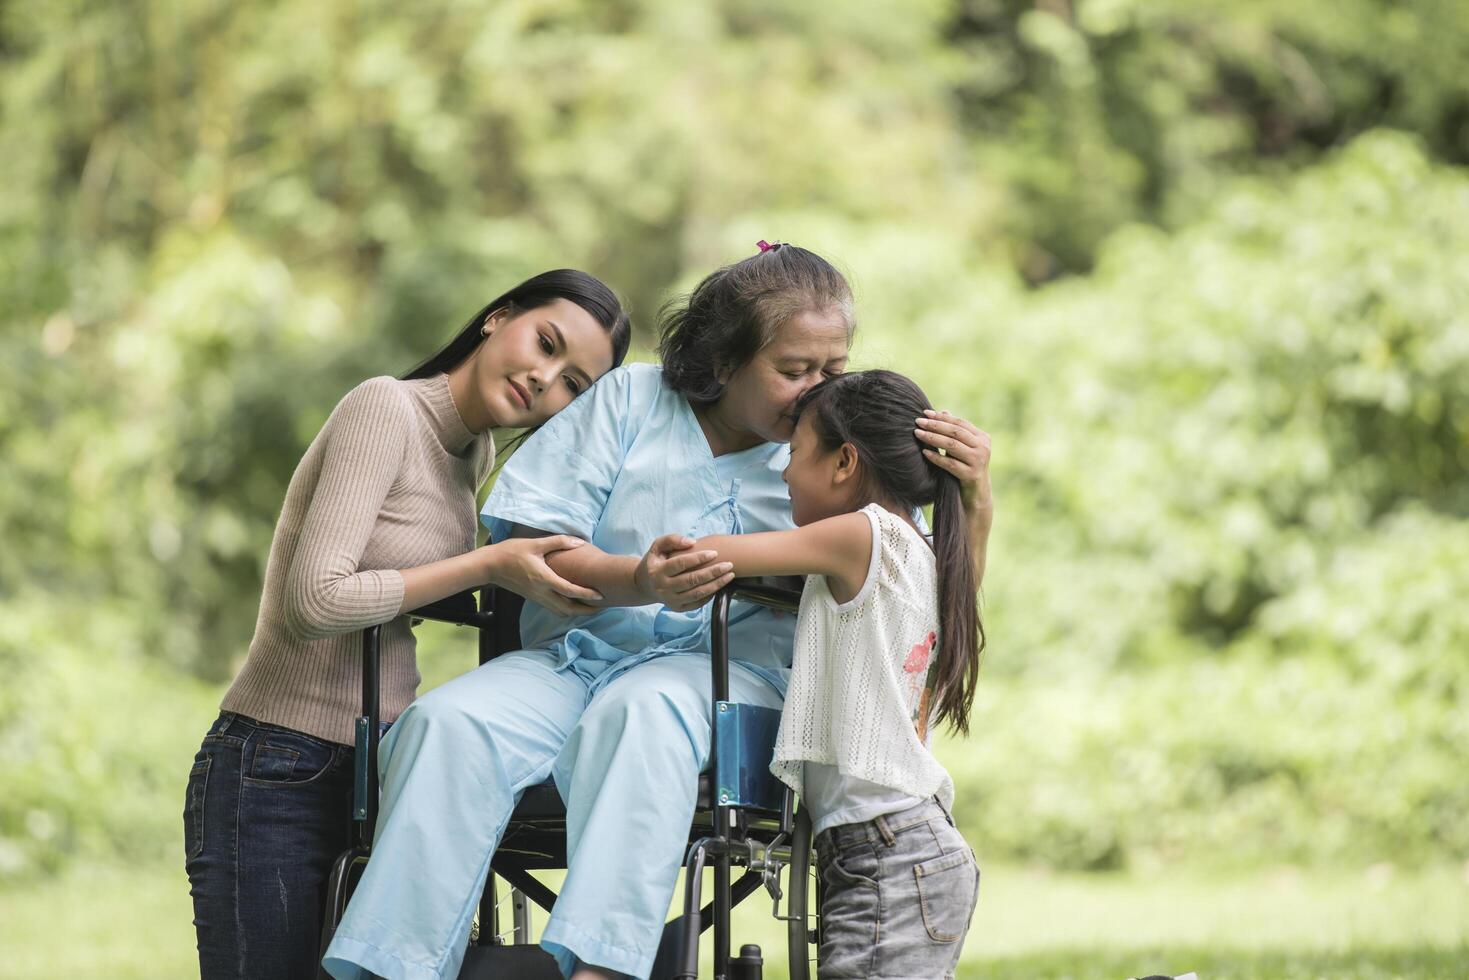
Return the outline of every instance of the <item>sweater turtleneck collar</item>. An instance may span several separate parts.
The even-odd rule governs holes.
[[[477,435],[469,430],[452,398],[447,374],[439,373],[429,378],[417,379],[410,382],[418,395],[440,444],[450,455],[461,456]]]

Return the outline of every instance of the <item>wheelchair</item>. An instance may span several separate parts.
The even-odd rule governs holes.
[[[760,946],[747,944],[731,957],[731,910],[763,887],[770,896],[774,916],[786,924],[789,980],[809,980],[819,945],[820,917],[809,906],[821,907],[822,885],[813,869],[810,819],[796,807],[793,792],[768,773],[780,716],[775,709],[731,702],[728,697],[730,603],[738,599],[795,614],[799,603],[798,580],[735,580],[712,599],[711,716],[713,720],[709,769],[700,775],[696,808],[683,865],[686,869],[683,914],[666,925],[649,980],[697,980],[701,935],[712,928],[715,980],[761,980],[763,966]],[[492,860],[479,905],[479,917],[459,977],[463,980],[561,980],[554,959],[531,941],[531,903],[550,913],[557,896],[530,872],[566,868],[565,807],[553,782],[548,781],[523,793]],[[362,714],[357,718],[353,810],[356,842],[336,860],[329,880],[321,948],[325,949],[343,915],[351,891],[371,853],[378,806],[379,670],[381,625],[362,632]],[[518,624],[523,599],[507,590],[490,587],[461,593],[411,612],[410,616],[476,628],[480,663],[521,647]],[[499,881],[508,886],[511,927],[502,933]],[[705,867],[713,870],[712,900],[700,905]]]

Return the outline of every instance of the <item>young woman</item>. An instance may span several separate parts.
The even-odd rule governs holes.
[[[836,377],[803,395],[784,478],[790,490],[795,530],[703,538],[694,547],[715,550],[738,576],[808,575],[796,626],[796,652],[771,771],[798,792],[812,815],[819,869],[824,882],[822,978],[952,977],[978,896],[979,874],[973,854],[950,817],[953,782],[928,749],[932,722],[946,722],[966,734],[983,641],[977,607],[978,582],[957,480],[927,458],[914,428],[932,408],[917,384],[891,371],[868,371]],[[933,505],[932,544],[913,521],[917,507]]]
[[[332,860],[349,845],[353,726],[360,697],[360,629],[386,622],[382,637],[383,719],[390,722],[411,702],[418,682],[408,611],[459,591],[492,581],[566,616],[587,611],[598,593],[565,580],[547,565],[546,556],[584,544],[569,535],[499,542],[475,549],[475,495],[494,461],[493,428],[536,428],[563,409],[624,358],[630,339],[630,324],[615,295],[596,278],[573,270],[555,270],[526,281],[481,309],[446,347],[403,378],[371,378],[344,396],[302,458],[290,482],[268,559],[258,621],[246,663],[223,700],[221,714],[205,736],[189,778],[184,815],[186,853],[203,979],[316,977],[325,882]]]
[[[790,504],[782,478],[799,395],[845,367],[852,328],[851,293],[843,277],[819,255],[794,246],[771,247],[709,276],[664,319],[660,368],[636,363],[612,372],[590,394],[541,429],[502,471],[483,514],[496,542],[522,535],[573,534],[591,543],[547,556],[556,572],[601,594],[588,615],[567,615],[533,600],[520,621],[524,649],[502,657],[425,695],[402,715],[382,744],[383,795],[374,852],[323,964],[334,977],[442,978],[456,976],[487,866],[522,791],[551,777],[567,805],[569,873],[540,940],[568,976],[647,975],[654,959],[694,810],[696,782],[709,750],[709,633],[703,603],[731,578],[729,566],[663,532],[675,527],[693,536],[791,528]],[[760,607],[737,608],[732,629],[731,696],[750,703],[779,707],[789,671],[793,622]],[[954,448],[954,466],[971,467],[972,453]]]

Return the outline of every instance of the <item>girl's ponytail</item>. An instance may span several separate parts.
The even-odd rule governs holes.
[[[976,691],[980,658],[985,642],[983,627],[978,614],[976,575],[959,481],[955,476],[929,463],[937,473],[933,512],[933,530],[938,582],[940,619],[938,653],[933,669],[937,676],[930,679],[937,699],[935,720],[940,724],[947,723],[960,734],[968,734],[969,710]]]

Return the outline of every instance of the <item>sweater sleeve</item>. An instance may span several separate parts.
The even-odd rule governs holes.
[[[301,640],[314,640],[388,621],[398,615],[404,595],[403,577],[397,569],[359,571],[360,561],[386,498],[401,469],[409,434],[409,409],[394,379],[384,377],[367,380],[343,398],[323,428],[319,476],[305,515],[285,581],[283,618],[289,631]]]

